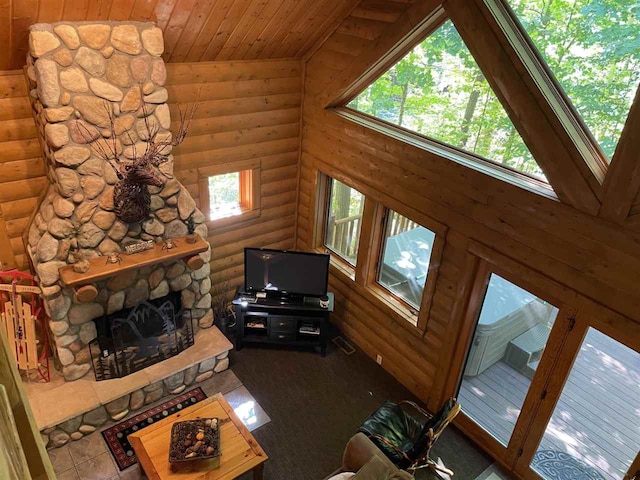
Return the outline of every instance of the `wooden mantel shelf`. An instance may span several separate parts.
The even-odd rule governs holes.
[[[199,236],[195,243],[187,243],[185,236],[172,239],[177,243],[173,249],[163,249],[163,243],[157,243],[152,249],[142,252],[129,255],[123,252],[120,256],[121,263],[107,263],[105,256],[100,257],[89,260],[90,268],[84,273],[75,272],[72,265],[62,266],[59,270],[62,281],[67,287],[78,287],[95,283],[122,273],[132,270],[161,263],[183,259],[190,259],[209,248],[209,244]],[[190,267],[202,266],[205,262],[198,256],[197,261],[192,263]]]

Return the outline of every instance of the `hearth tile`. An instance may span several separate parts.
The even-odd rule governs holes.
[[[211,378],[201,383],[200,385],[207,396],[210,397],[218,393],[222,393],[223,395],[243,385],[241,382],[232,370],[228,369],[222,372],[214,374]]]
[[[266,413],[248,390],[242,386],[223,395],[234,410],[236,414],[243,422],[250,432],[271,421],[270,417]]]
[[[148,368],[119,379],[107,380],[98,382],[94,382],[94,389],[98,397],[102,404],[107,403],[121,397],[150,384],[151,383],[148,372]]]
[[[178,355],[151,366],[145,369],[150,378],[150,383],[154,383],[204,360],[221,354],[233,348],[232,344],[228,340],[219,330],[216,326],[212,328],[201,330],[196,334],[194,345]]]
[[[107,446],[103,439],[102,435],[98,432],[95,432],[77,441],[70,443],[68,446],[73,462],[76,466],[89,460],[107,451]]]
[[[196,342],[194,346],[202,353],[202,359],[211,357],[212,356],[217,356],[225,352],[233,349],[233,345],[220,331],[216,326],[212,326],[211,328],[200,330],[196,336]]]
[[[79,480],[79,477],[77,472],[75,468],[73,466],[72,468],[65,471],[57,474],[57,480]]]
[[[76,468],[80,480],[110,480],[115,476],[117,479],[118,473],[110,453],[103,453],[87,461],[76,466]]]
[[[98,407],[100,405],[100,401],[93,387],[95,381],[82,379],[72,382],[66,382],[59,386],[47,391],[41,392],[37,392],[33,398],[28,398],[35,410],[40,410],[35,414],[37,426],[40,430],[57,425],[78,415]]]
[[[53,467],[56,474],[60,474],[70,469],[73,469],[75,473],[74,465],[68,445],[63,447],[50,450],[48,453]]]
[[[36,374],[31,374],[28,382],[24,375],[22,377],[23,383],[27,396],[38,395],[37,394],[49,391],[62,385],[65,383],[64,377],[55,368],[51,368],[50,373],[50,382],[45,382]]]

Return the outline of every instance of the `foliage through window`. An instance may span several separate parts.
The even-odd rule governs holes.
[[[396,212],[388,211],[380,263],[377,279],[382,286],[417,310],[419,309],[424,288],[427,277],[435,237],[435,233],[419,225]]]
[[[364,196],[356,190],[336,180],[330,179],[329,184],[330,189],[324,242],[325,246],[355,267],[357,257],[364,204]]]
[[[612,157],[640,81],[640,2],[636,0],[510,0],[510,4],[527,33],[554,75],[574,105],[607,157]]]
[[[209,177],[208,181],[210,208],[210,218],[211,220],[242,214],[241,180],[241,172],[233,172]]]
[[[424,135],[522,172],[544,179],[544,174],[533,158],[451,21],[447,21],[347,105],[351,108]]]

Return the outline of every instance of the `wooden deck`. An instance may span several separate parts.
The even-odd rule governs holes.
[[[550,423],[540,445],[540,449],[563,451],[599,470],[607,479],[620,480],[637,454],[640,447],[640,355],[595,330],[589,330]],[[504,444],[508,443],[528,389],[530,380],[500,360],[476,377],[465,377],[459,393],[459,399],[464,411]]]

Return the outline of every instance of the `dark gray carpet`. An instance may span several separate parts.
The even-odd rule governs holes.
[[[231,353],[231,368],[271,418],[271,422],[255,431],[254,435],[270,458],[265,467],[265,480],[322,480],[339,466],[345,444],[364,420],[386,399],[397,401],[415,398],[410,392],[373,361],[360,351],[348,356],[331,344],[325,359],[318,353],[259,347],[246,347],[241,351]],[[492,463],[491,459],[453,427],[449,427],[440,439],[433,451],[433,458],[441,457],[446,465],[455,471],[454,480],[473,480]]]

